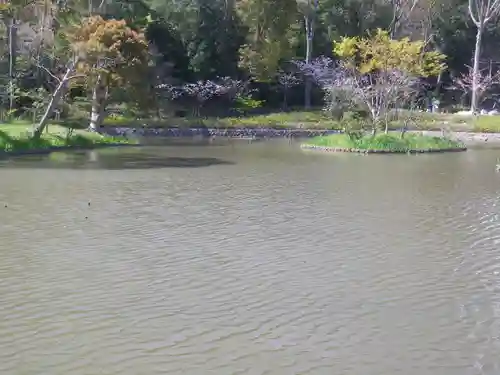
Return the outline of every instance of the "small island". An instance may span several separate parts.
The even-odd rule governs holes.
[[[314,150],[326,152],[351,152],[367,154],[368,153],[413,153],[446,152],[466,151],[465,144],[447,138],[427,136],[418,134],[392,134],[365,135],[353,136],[346,133],[342,133],[323,136],[315,137],[300,146],[304,149]]]
[[[390,132],[393,114],[417,106],[423,89],[421,80],[437,76],[445,70],[445,56],[438,51],[427,50],[423,41],[412,41],[407,38],[393,40],[387,31],[378,29],[375,33],[366,38],[345,37],[334,44],[334,51],[340,61],[313,68],[318,82],[327,94],[327,109],[341,116],[344,125],[342,133],[316,137],[301,146],[301,148],[331,152],[382,153],[415,153],[461,151],[467,150],[464,144],[445,137],[435,137],[413,132],[408,132],[409,126],[414,120],[410,117],[402,125],[399,132]]]

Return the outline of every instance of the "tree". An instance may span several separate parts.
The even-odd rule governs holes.
[[[227,0],[145,0],[150,4],[153,11],[169,26],[171,34],[179,38],[188,56],[188,64],[184,64],[195,76],[185,77],[186,81],[197,80],[207,80],[214,79],[220,75],[230,75],[234,77],[238,75],[239,50],[246,37],[246,30],[242,29],[240,20],[237,14],[235,1]],[[175,51],[170,51],[170,55],[176,55]]]
[[[32,15],[34,9],[43,9],[42,16],[36,19],[37,23],[46,26],[46,17],[47,11],[51,4],[50,1],[43,1],[40,5],[37,1],[21,0],[13,0],[8,2],[3,1],[0,5],[0,17],[4,25],[6,34],[6,40],[8,48],[8,55],[9,59],[8,64],[9,86],[9,108],[11,111],[14,109],[16,68],[19,50],[22,47],[18,36],[19,32],[19,28],[23,21],[32,21],[34,17]],[[40,35],[44,35],[42,27],[40,30]]]
[[[393,18],[393,9],[390,3],[385,0],[323,0],[319,1],[318,18],[328,29],[328,41],[337,40],[344,36],[366,36],[367,32],[376,28],[389,29]],[[330,42],[329,48],[332,47]]]
[[[279,71],[277,79],[283,91],[283,109],[286,110],[288,109],[288,95],[290,88],[291,88],[297,85],[301,82],[300,78],[297,76],[296,72]]]
[[[268,81],[274,78],[279,68],[280,62],[285,59],[290,58],[292,50],[291,31],[296,24],[297,18],[297,9],[296,0],[240,0],[237,5],[239,14],[248,31],[246,43],[240,50],[240,66],[244,68],[259,81]]]
[[[391,24],[389,29],[390,31],[391,38],[397,38],[401,33],[403,27],[411,23],[412,14],[415,10],[419,4],[420,0],[389,0],[389,4],[391,5],[392,9],[392,19]]]
[[[83,78],[83,75],[75,74],[76,67],[82,57],[75,55],[67,64],[64,75],[60,78],[53,74],[46,68],[41,65],[39,67],[45,70],[57,81],[57,85],[51,95],[47,106],[40,120],[33,133],[34,138],[39,138],[45,129],[50,117],[59,104],[68,87],[69,83],[76,78]]]
[[[85,20],[80,27],[75,28],[71,36],[74,48],[84,54],[85,58],[80,60],[77,65],[77,71],[87,75],[86,83],[92,92],[92,107],[89,128],[94,131],[98,130],[104,119],[106,106],[109,98],[111,87],[132,87],[138,89],[146,88],[144,84],[144,78],[147,74],[149,57],[148,45],[142,32],[131,29],[124,20],[105,20],[99,15]]]
[[[161,84],[172,79],[187,81],[191,80],[193,72],[190,68],[190,61],[185,46],[177,33],[171,25],[162,20],[155,20],[149,24],[145,31],[145,36],[149,43],[152,56],[155,73],[154,77],[155,85]]]
[[[480,61],[482,37],[486,26],[500,14],[500,0],[469,0],[468,7],[468,11],[471,19],[475,25],[477,30],[476,33],[476,39],[474,53],[472,76],[472,89],[471,112],[476,114],[479,97],[478,95],[480,88]]]
[[[319,4],[319,0],[297,0],[298,7],[302,14],[304,21],[304,27],[306,43],[306,49],[305,60],[306,64],[310,64],[312,57],[312,52],[314,35],[315,27],[315,20],[317,16]],[[311,92],[312,88],[311,81],[308,77],[306,77],[305,88],[305,93],[304,97],[305,103],[305,108],[309,109],[311,105]]]
[[[434,51],[424,52],[424,42],[420,41],[411,42],[407,37],[400,40],[391,40],[388,32],[378,29],[374,35],[368,38],[346,37],[334,45],[334,52],[341,60],[336,66],[328,59],[317,60],[314,64],[304,68],[306,73],[315,77],[330,98],[337,99],[339,91],[356,105],[364,107],[369,111],[373,125],[372,129],[374,133],[381,120],[385,118],[385,132],[388,132],[388,111],[413,99],[417,93],[416,86],[420,77],[435,76],[444,69],[444,55]]]
[[[85,19],[80,26],[72,27],[67,33],[67,41],[70,48],[70,58],[66,66],[64,75],[60,78],[44,67],[40,66],[58,81],[45,112],[35,131],[35,136],[40,136],[44,129],[48,120],[66,92],[71,81],[77,78],[92,91],[92,107],[89,126],[90,130],[97,131],[104,118],[106,106],[109,98],[110,88],[120,85],[121,87],[134,86],[138,89],[144,87],[143,78],[147,72],[148,58],[148,46],[143,34],[130,28],[124,20],[105,20],[100,16],[96,16]]]
[[[163,84],[156,86],[167,100],[178,100],[186,102],[191,105],[193,116],[198,117],[201,115],[201,110],[206,103],[214,98],[226,96],[229,101],[233,101],[244,89],[244,84],[240,81],[231,79],[230,77],[218,77],[218,79],[214,81],[209,80],[192,83],[187,83],[181,86],[175,86],[168,84]]]
[[[237,76],[238,72],[239,49],[244,41],[244,36],[241,36],[239,21],[232,7],[222,5],[220,0],[197,0],[199,5],[198,18],[198,23],[194,28],[194,34],[188,44],[188,51],[190,58],[190,66],[200,80],[214,79],[218,76]]]
[[[411,99],[416,93],[414,87],[418,78],[438,75],[445,67],[444,62],[445,56],[435,51],[425,52],[425,41],[411,41],[407,38],[396,40],[391,39],[388,32],[378,29],[371,38],[343,38],[340,42],[335,44],[334,51],[341,59],[340,66],[341,72],[340,76],[345,86],[351,88],[353,99],[366,106],[371,114],[374,126],[378,124],[382,116],[387,116],[389,110]],[[385,126],[385,132],[388,133],[388,122],[386,117]]]
[[[79,84],[79,94],[92,93],[97,82],[105,82],[105,71],[112,72],[113,79],[106,85],[108,100],[94,102],[108,103],[104,108],[120,103],[125,110],[132,108],[144,114],[148,109],[147,103],[138,103],[138,97],[152,104],[151,96],[137,95],[137,89],[164,84],[179,86],[191,82],[216,80],[220,76],[229,76],[233,79],[241,79],[245,74],[254,80],[252,84],[258,91],[256,96],[266,101],[268,107],[278,107],[282,100],[272,97],[277,93],[272,88],[280,71],[287,69],[286,62],[299,58],[311,63],[314,56],[333,56],[331,43],[347,36],[364,39],[377,28],[387,29],[394,38],[406,36],[411,40],[425,40],[427,49],[435,48],[448,56],[446,63],[449,68],[437,81],[432,76],[425,83],[438,94],[441,87],[448,87],[453,78],[466,73],[466,65],[474,66],[471,61],[477,36],[477,26],[470,21],[469,8],[482,28],[480,61],[500,61],[500,28],[494,28],[494,21],[482,22],[494,17],[497,0],[120,0],[11,0],[0,6],[0,63],[1,113],[13,107],[15,115],[22,115],[44,90],[51,97],[75,55],[70,41],[75,25],[82,25],[90,15],[100,15],[103,20],[126,20],[126,26],[141,35],[143,29],[150,52],[150,62],[141,65],[141,82],[131,84],[132,76],[123,77],[104,48],[92,62],[85,55],[69,77],[90,73],[87,80],[71,78],[61,94],[63,102],[59,107],[62,116],[82,116],[83,111],[70,104]],[[311,79],[304,78],[304,106],[309,107],[312,98]],[[97,127],[105,114],[99,115],[99,105],[95,105],[92,127]],[[160,109],[166,101],[159,103],[159,96],[153,96]],[[13,31],[9,41],[9,29]],[[94,93],[105,92],[104,88]]]
[[[465,95],[472,94],[474,85],[476,88],[476,100],[478,105],[483,103],[483,102],[487,97],[487,95],[492,93],[500,87],[500,72],[493,73],[491,65],[488,69],[481,69],[475,77],[474,71],[472,67],[468,67],[468,72],[461,74],[453,80],[453,83],[451,87],[460,91]]]

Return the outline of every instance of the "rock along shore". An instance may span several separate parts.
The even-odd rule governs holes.
[[[265,128],[172,128],[134,128],[112,127],[107,127],[103,129],[103,133],[114,136],[132,136],[155,137],[194,137],[198,136],[207,137],[251,138],[288,138],[295,137],[306,138],[320,136],[324,136],[339,133],[341,132],[337,130],[317,129],[309,129]]]
[[[338,130],[318,129],[290,128],[271,128],[267,127],[255,128],[152,128],[146,127],[140,128],[118,127],[105,127],[101,132],[105,134],[115,136],[165,137],[215,137],[238,138],[309,138],[319,136],[325,136],[342,132]],[[445,135],[453,139],[469,145],[494,143],[500,145],[500,133],[453,132]],[[444,135],[441,131],[410,131],[410,133],[419,133],[426,135],[440,137]]]
[[[337,152],[352,153],[365,154],[406,154],[429,153],[459,152],[468,150],[466,147],[457,148],[435,149],[426,149],[400,150],[383,150],[367,149],[345,148],[339,148],[323,146],[319,146],[306,144],[302,144],[300,148],[307,150],[312,150],[316,151],[332,153]]]

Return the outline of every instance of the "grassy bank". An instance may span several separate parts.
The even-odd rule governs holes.
[[[201,118],[191,118],[187,117],[179,118],[173,117],[169,118],[133,119],[122,117],[110,117],[105,120],[104,126],[133,127],[139,128],[144,127],[156,127],[160,128],[177,127],[185,128],[202,126],[212,128],[257,128],[261,127],[286,128],[331,129],[339,130],[345,128],[346,122],[333,119],[321,110],[311,111],[283,112],[260,115],[218,118],[213,117]],[[436,114],[421,112],[399,111],[390,115],[389,126],[390,130],[400,130],[405,123],[410,130],[436,130],[447,129],[453,131],[487,132],[489,133],[500,132],[500,115],[494,116],[467,116],[452,114]]]
[[[277,128],[322,128],[340,129],[340,122],[331,120],[323,111],[319,111],[301,112],[283,112],[261,115],[255,115],[232,117],[179,117],[157,118],[130,118],[122,116],[111,116],[105,119],[103,127],[120,127],[141,128],[145,127],[156,128],[197,128],[201,127],[214,128],[258,128],[262,127]],[[72,124],[75,128],[85,128],[88,124],[88,119],[74,120]],[[66,122],[61,120],[60,125],[67,126]]]
[[[40,151],[48,150],[56,148],[89,148],[98,146],[128,144],[135,144],[137,141],[121,137],[116,137],[106,136],[82,130],[78,130],[68,133],[68,129],[57,125],[51,125],[48,132],[46,132],[38,139],[34,139],[29,130],[21,124],[14,124],[4,125],[0,124],[0,154],[5,153],[16,153]]]
[[[403,138],[397,134],[379,134],[375,136],[370,135],[366,135],[359,138],[352,138],[345,134],[337,134],[326,136],[316,137],[309,140],[304,145],[313,147],[343,150],[358,150],[375,151],[398,152],[406,152],[418,150],[432,151],[456,149],[461,149],[465,147],[462,143],[444,138],[427,136],[415,134],[406,134]]]
[[[219,117],[206,117],[202,118],[188,117],[152,118],[134,118],[112,115],[106,118],[103,127],[156,128],[196,128],[203,127],[224,129],[229,128],[259,128],[263,127],[276,128],[331,129],[340,130],[351,124],[350,122],[335,120],[321,110],[303,111],[281,112],[268,114],[218,118]],[[467,116],[452,114],[437,114],[422,112],[412,112],[401,110],[391,113],[389,119],[389,130],[400,130],[405,124],[411,130],[443,130],[494,133],[500,133],[500,115],[492,116],[485,115],[481,116]],[[50,133],[54,129],[71,127],[77,129],[85,129],[88,125],[88,118],[63,120],[49,126]],[[21,128],[25,131],[33,126],[27,121],[17,120],[6,126]],[[0,130],[4,129],[5,125],[0,124]]]

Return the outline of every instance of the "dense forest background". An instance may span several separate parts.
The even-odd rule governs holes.
[[[307,61],[322,56],[332,57],[332,43],[344,36],[366,36],[378,28],[388,30],[393,39],[408,37],[412,40],[424,40],[429,47],[446,55],[447,70],[439,76],[428,80],[425,87],[430,96],[439,98],[442,107],[469,106],[470,96],[452,88],[455,78],[466,73],[473,64],[478,26],[471,20],[468,0],[134,0],[15,0],[0,4],[1,25],[0,56],[0,106],[3,119],[10,116],[30,116],[39,118],[67,65],[69,46],[65,34],[69,28],[82,23],[86,17],[98,15],[105,20],[124,20],[131,29],[143,31],[149,47],[147,69],[141,71],[140,83],[148,90],[137,90],[138,85],[115,85],[110,88],[108,108],[128,116],[181,116],[187,107],[172,101],[171,92],[163,88],[204,81],[204,89],[211,90],[207,82],[229,80],[244,86],[244,94],[231,102],[214,100],[212,105],[204,105],[201,113],[220,116],[251,111],[269,111],[323,106],[323,91],[310,80],[302,78],[293,61],[300,60]],[[58,116],[71,117],[88,116],[92,100],[92,87],[77,80],[65,93],[67,98],[56,112]],[[496,20],[486,24],[481,39],[480,69],[496,72],[500,61],[500,47],[499,29]]]

